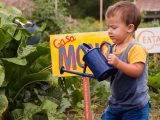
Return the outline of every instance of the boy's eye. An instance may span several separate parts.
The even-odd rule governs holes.
[[[116,26],[112,26],[112,29],[116,29],[117,27]]]
[[[115,26],[107,26],[107,29],[117,29],[119,27]]]

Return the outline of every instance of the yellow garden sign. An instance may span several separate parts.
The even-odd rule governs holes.
[[[53,76],[68,76],[72,75],[73,74],[65,73],[62,75],[60,73],[60,69],[63,65],[67,70],[74,70],[78,71],[83,72],[83,69],[84,63],[82,59],[84,54],[79,45],[83,43],[84,42],[91,45],[93,47],[99,47],[100,44],[105,41],[110,42],[112,41],[109,38],[107,31],[103,31],[101,32],[90,32],[82,33],[66,34],[50,35],[51,56],[52,58],[52,70]],[[88,70],[90,69],[87,69],[86,73],[92,73]]]

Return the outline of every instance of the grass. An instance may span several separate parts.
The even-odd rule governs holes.
[[[149,114],[150,118],[149,116],[150,119],[148,120],[160,120],[160,103],[159,105],[155,104],[152,104],[152,108],[150,110],[150,116]],[[101,120],[101,117],[102,113],[97,114],[93,113],[92,114],[92,120]]]
[[[150,120],[160,120],[160,105],[156,106],[155,106],[151,108],[150,115]]]
[[[151,92],[149,93],[150,95],[151,104],[150,115],[150,120],[160,120],[160,94],[158,93]]]

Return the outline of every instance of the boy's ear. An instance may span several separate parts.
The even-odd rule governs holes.
[[[128,27],[128,31],[129,33],[134,32],[135,28],[134,24],[129,24]]]

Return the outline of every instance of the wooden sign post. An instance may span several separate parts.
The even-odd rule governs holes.
[[[90,91],[89,82],[89,78],[85,77],[83,77],[83,85],[84,95],[84,99],[85,113],[85,120],[92,120],[91,111],[91,107],[90,104],[91,106],[90,101]]]
[[[104,30],[103,29],[103,0],[100,0],[100,31]]]

